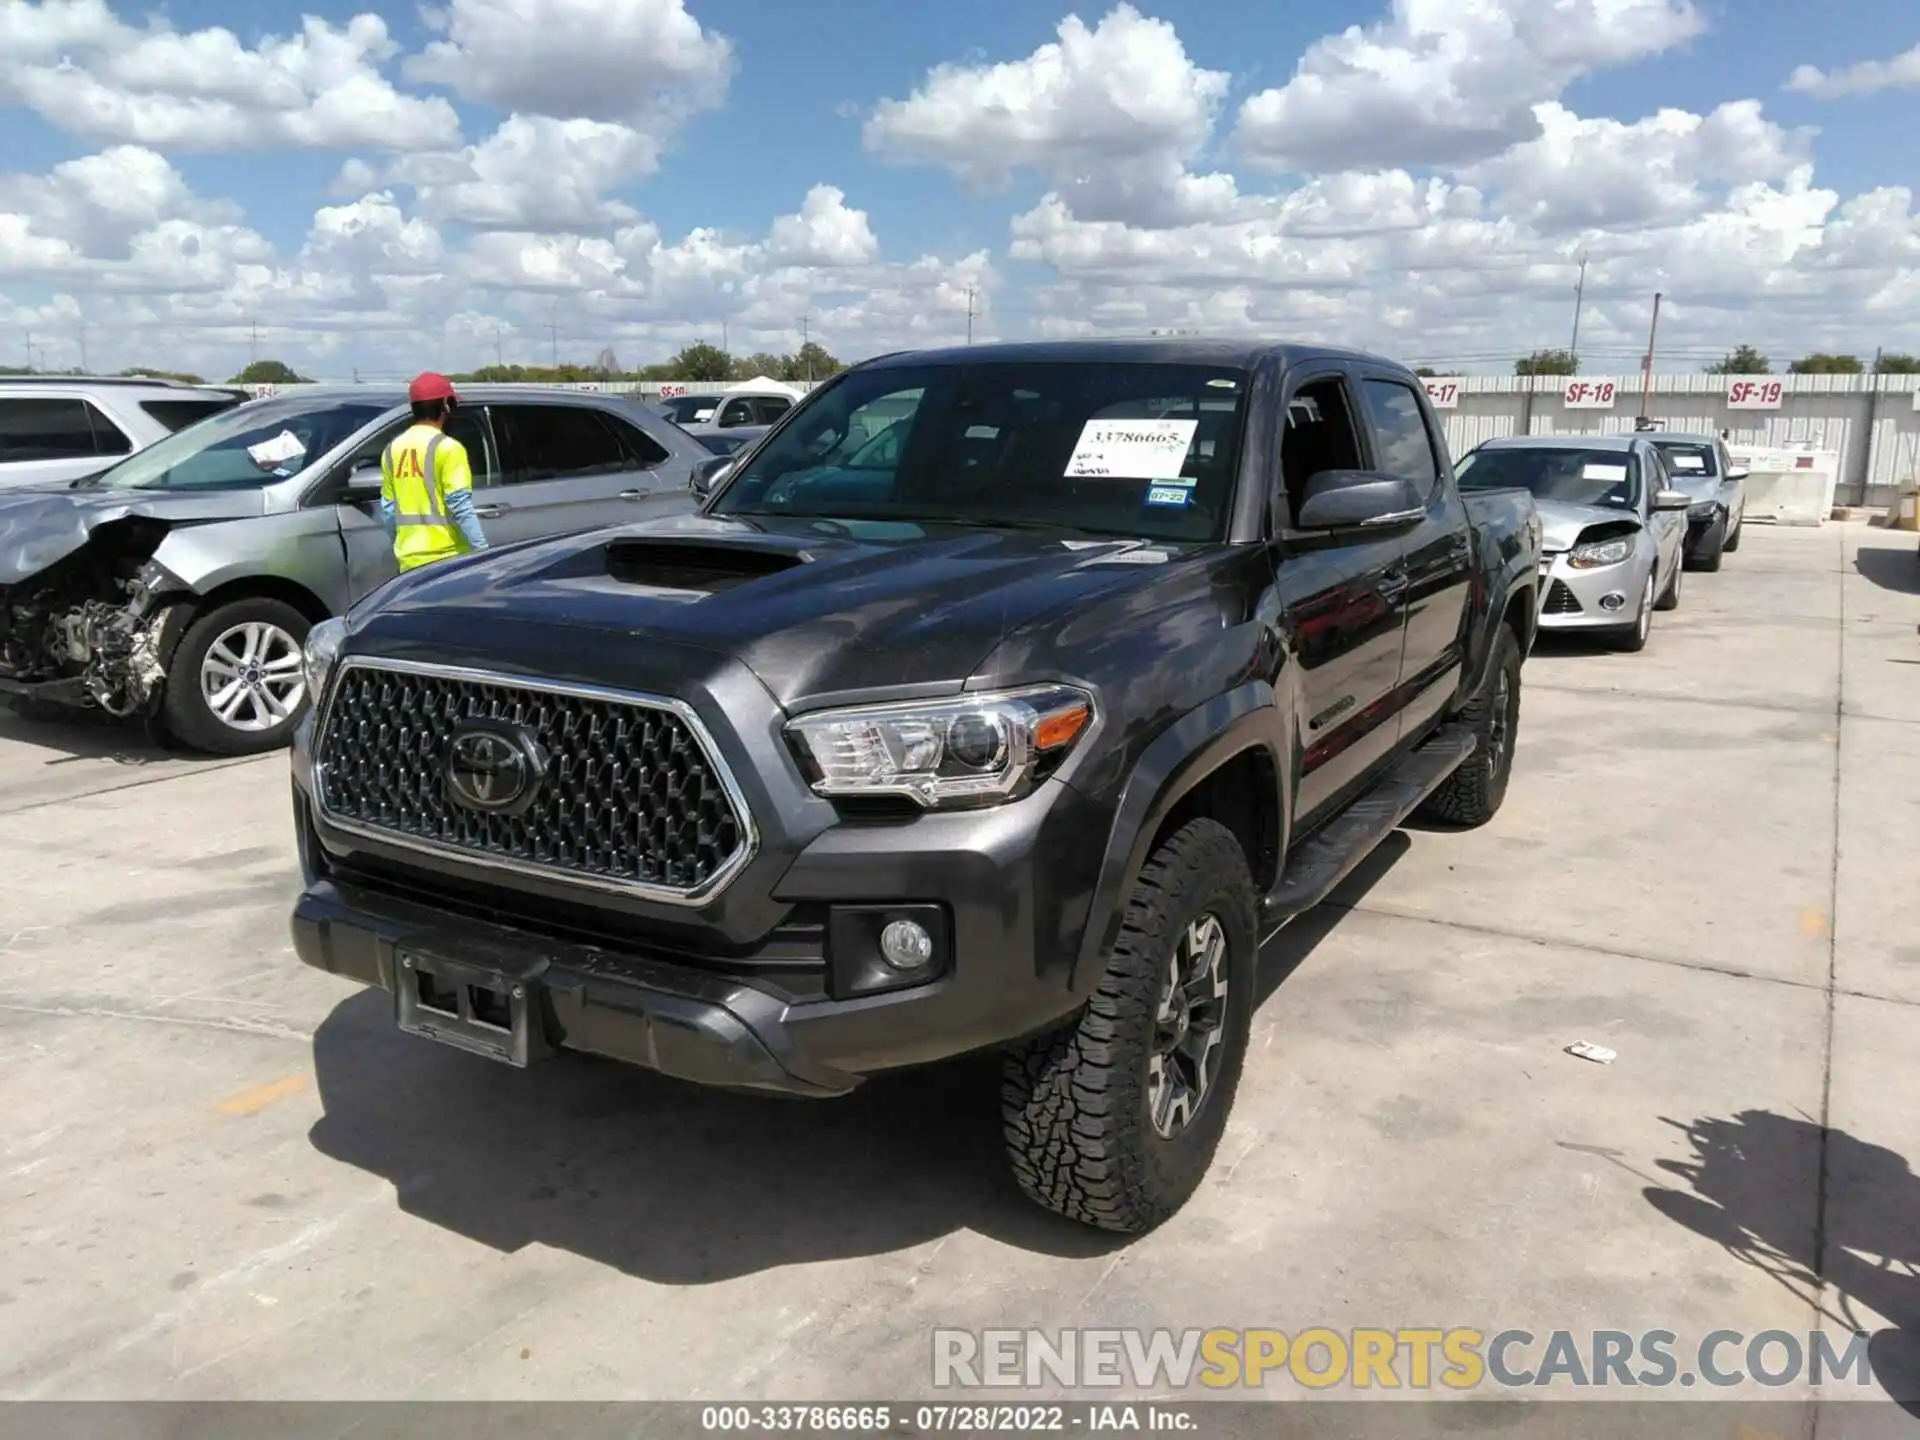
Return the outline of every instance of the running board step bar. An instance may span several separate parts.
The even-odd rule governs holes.
[[[1400,758],[1381,779],[1287,860],[1280,886],[1262,901],[1261,915],[1263,932],[1316,906],[1475,751],[1477,740],[1473,731],[1462,725],[1447,725],[1417,749]]]

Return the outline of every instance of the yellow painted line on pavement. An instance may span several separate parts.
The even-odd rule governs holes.
[[[309,1079],[303,1074],[293,1074],[242,1092],[221,1103],[218,1107],[219,1113],[230,1116],[250,1116],[305,1088]]]

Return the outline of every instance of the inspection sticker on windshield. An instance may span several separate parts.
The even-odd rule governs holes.
[[[1179,474],[1199,423],[1193,419],[1155,420],[1088,420],[1063,474],[1069,478],[1105,478],[1158,481],[1161,477]]]
[[[1144,503],[1150,506],[1167,506],[1182,507],[1190,504],[1192,493],[1191,488],[1177,485],[1156,483],[1148,488]]]
[[[306,446],[289,431],[283,429],[276,437],[249,447],[248,452],[257,464],[266,468],[276,468],[295,460],[306,453]]]
[[[1626,480],[1627,466],[1623,464],[1590,464],[1583,466],[1582,478],[1592,480],[1617,482]]]

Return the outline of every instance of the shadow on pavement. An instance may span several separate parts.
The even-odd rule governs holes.
[[[1019,1193],[1003,1157],[998,1104],[999,1058],[986,1055],[874,1078],[846,1098],[816,1101],[723,1093],[591,1057],[563,1054],[522,1072],[401,1034],[385,992],[363,991],[334,1008],[314,1036],[314,1064],[323,1114],[309,1134],[318,1152],[393,1183],[401,1210],[504,1253],[538,1242],[664,1285],[702,1285],[789,1265],[894,1252],[968,1229],[1025,1250],[1070,1258],[1112,1253],[1128,1242],[1051,1215]],[[1260,997],[1263,1004],[1342,919],[1345,905],[1326,905],[1286,926],[1263,950]],[[1400,836],[1342,888],[1348,897],[1371,883],[1407,845]]]
[[[1920,543],[1920,536],[1899,545],[1860,545],[1855,554],[1855,568],[1862,577],[1883,588],[1896,593],[1912,595],[1920,594]]]
[[[1920,1182],[1903,1156],[1835,1129],[1824,1131],[1826,1201],[1820,1220],[1810,1224],[1803,1177],[1818,1169],[1823,1128],[1806,1120],[1755,1110],[1722,1119],[1699,1119],[1681,1127],[1695,1151],[1691,1161],[1661,1161],[1659,1167],[1685,1180],[1692,1191],[1654,1187],[1642,1193],[1659,1213],[1724,1246],[1733,1255],[1782,1279],[1798,1292],[1812,1295],[1824,1281],[1834,1297],[1825,1307],[1841,1329],[1871,1332],[1867,1357],[1877,1386],[1909,1412],[1920,1416]],[[1845,1355],[1846,1335],[1834,1334],[1835,1353]],[[1879,1327],[1861,1306],[1891,1322]],[[1836,1392],[1852,1381],[1828,1381]]]
[[[36,706],[24,709],[13,703],[0,704],[0,742],[10,741],[60,753],[60,757],[46,762],[57,765],[79,760],[105,760],[132,767],[164,761],[202,758],[156,745],[139,720],[121,720],[96,709]]]

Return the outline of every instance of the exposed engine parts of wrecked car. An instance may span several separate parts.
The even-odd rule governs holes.
[[[170,527],[145,517],[129,517],[97,526],[84,545],[31,577],[0,587],[0,695],[52,703],[94,705],[119,718],[152,712],[164,693],[163,641],[173,604],[153,591],[149,561]]]

